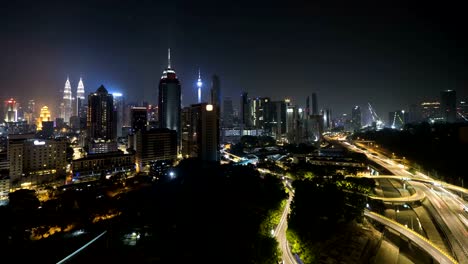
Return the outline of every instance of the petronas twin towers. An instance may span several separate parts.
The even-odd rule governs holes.
[[[63,99],[60,105],[60,118],[63,118],[64,122],[69,123],[70,121],[70,117],[75,116],[80,116],[84,105],[85,95],[84,85],[81,76],[77,88],[75,99],[72,95],[71,85],[68,76],[67,78],[63,93]],[[75,100],[75,105],[74,103]]]

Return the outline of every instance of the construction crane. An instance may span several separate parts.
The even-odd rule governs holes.
[[[392,129],[395,129],[396,127],[397,119],[397,117],[401,126],[402,124],[403,126],[404,122],[401,117],[401,116],[398,111],[395,111],[394,114],[393,118],[393,122],[391,126]],[[401,114],[403,114],[406,112],[402,111]]]
[[[372,118],[373,123],[375,123],[377,129],[382,129],[384,125],[384,124],[382,120],[377,114],[370,103],[368,103],[368,107]]]

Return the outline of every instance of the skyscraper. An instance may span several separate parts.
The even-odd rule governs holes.
[[[105,141],[110,140],[116,140],[116,125],[114,109],[113,104],[113,95],[108,93],[105,87],[101,85],[96,92],[89,95],[88,98],[88,102],[87,123],[88,137],[92,140],[100,139]]]
[[[180,118],[181,112],[181,86],[175,72],[171,67],[170,52],[170,48],[168,51],[168,67],[164,70],[159,83],[158,108],[159,123],[161,128],[168,128],[177,132],[177,138],[178,146],[180,146],[181,130],[181,122]]]
[[[184,153],[186,156],[195,157],[205,161],[219,161],[219,152],[218,148],[219,144],[219,120],[217,108],[210,104],[204,103],[200,104],[193,104],[188,110],[188,115],[190,126],[188,126],[188,140]]]
[[[250,103],[250,99],[248,98],[248,94],[247,92],[243,92],[241,96],[241,100],[240,104],[241,110],[241,124],[244,129],[250,129],[252,126],[252,117]]]
[[[318,109],[317,98],[316,93],[312,93],[312,115],[317,115],[319,114]]]
[[[135,133],[138,131],[146,131],[147,123],[148,119],[147,116],[148,116],[146,107],[132,107],[131,110],[131,122],[132,132]]]
[[[201,73],[199,68],[198,76],[197,85],[196,83],[198,90],[197,88],[198,98],[198,103],[201,103],[201,90],[203,83],[201,79]]]
[[[17,104],[16,100],[15,100],[12,98],[6,101],[5,102],[5,117],[4,121],[7,122],[16,122],[18,121]]]
[[[61,109],[60,117],[63,118],[64,122],[68,123],[73,113],[72,102],[72,93],[71,86],[68,76],[67,78],[64,89],[63,95],[63,99],[61,105]]]
[[[210,92],[210,104],[215,105],[217,105],[219,108],[220,106],[221,100],[220,81],[218,76],[217,75],[213,75],[212,78],[212,80]]]
[[[230,97],[226,97],[224,98],[223,107],[223,127],[226,128],[232,128],[234,125],[234,111],[233,107],[232,98]]]
[[[85,93],[84,86],[81,76],[77,87],[76,100],[76,109],[75,109],[77,117],[82,117],[83,115],[83,109],[85,105]]]
[[[116,116],[116,121],[115,119],[117,129],[116,133],[118,138],[122,136],[122,128],[124,125],[124,111],[125,101],[123,96],[122,93],[113,93],[113,101],[114,109]]]
[[[353,130],[356,131],[360,130],[362,125],[361,124],[362,121],[361,116],[361,111],[359,106],[355,106],[352,110],[351,120],[352,122]]]
[[[50,112],[47,106],[45,106],[41,108],[40,115],[37,121],[36,126],[37,124],[37,129],[38,131],[42,130],[43,124],[42,122],[52,121]]]
[[[452,123],[456,121],[457,114],[456,105],[456,92],[453,90],[445,90],[440,92],[440,106],[441,112],[445,122],[447,122]]]

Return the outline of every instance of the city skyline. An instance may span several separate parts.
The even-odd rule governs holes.
[[[299,2],[292,6],[253,4],[247,8],[240,2],[230,6],[203,1],[196,4],[184,1],[171,4],[144,3],[134,4],[124,1],[111,5],[105,1],[93,3],[71,1],[69,8],[59,4],[8,3],[8,15],[1,18],[3,23],[2,34],[7,41],[0,44],[5,58],[0,65],[2,97],[23,97],[27,95],[51,106],[63,85],[64,76],[70,76],[74,88],[80,75],[92,91],[103,84],[112,92],[122,92],[131,101],[146,100],[155,103],[157,99],[157,88],[160,72],[164,69],[166,48],[173,48],[173,63],[180,77],[184,107],[197,101],[196,85],[198,68],[205,72],[205,77],[215,74],[220,76],[223,97],[239,98],[243,90],[253,97],[270,96],[274,101],[289,97],[297,104],[304,105],[302,98],[316,92],[319,108],[332,108],[335,114],[349,113],[354,105],[365,107],[369,101],[381,116],[398,109],[408,109],[410,104],[437,98],[441,90],[456,90],[458,99],[466,98],[466,66],[462,63],[466,57],[465,42],[457,33],[461,26],[455,7],[407,5],[396,3],[388,7],[380,7],[364,3],[329,8],[324,5]],[[65,9],[70,16],[81,15],[78,20],[63,20]],[[443,20],[434,14],[452,14],[451,19]],[[160,9],[169,11],[162,14],[153,11]],[[206,92],[202,101],[209,101]],[[169,13],[175,14],[167,20]],[[36,8],[25,9],[28,5]],[[233,99],[236,106],[239,100]]]

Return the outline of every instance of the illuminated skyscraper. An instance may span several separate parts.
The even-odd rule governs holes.
[[[68,76],[67,78],[64,89],[63,98],[60,109],[61,110],[60,117],[63,118],[64,122],[68,123],[69,122],[72,115],[73,108],[72,107],[72,95],[71,86]]]
[[[93,140],[99,139],[106,140],[116,140],[116,123],[114,110],[113,103],[113,95],[108,93],[108,92],[102,84],[96,92],[89,95],[88,100],[89,105],[88,108],[88,116],[87,121],[88,137]]]
[[[170,53],[170,48],[168,51],[168,67],[164,70],[159,83],[158,107],[158,111],[160,128],[168,128],[177,132],[178,146],[180,146],[181,118],[180,120],[181,112],[181,86],[179,81],[173,68],[171,68]]]
[[[116,114],[116,121],[115,119],[117,129],[116,134],[117,132],[117,137],[122,137],[122,128],[124,125],[124,115],[125,101],[122,93],[118,93],[116,92],[112,94],[113,98],[114,110]]]
[[[5,102],[5,109],[4,114],[5,112],[5,122],[16,122],[18,121],[17,104],[16,100],[15,100],[12,98]]]
[[[42,122],[51,121],[52,121],[50,112],[47,106],[45,106],[41,108],[40,115],[36,122],[37,128],[38,131],[42,130],[43,125]]]
[[[85,105],[85,93],[84,86],[81,76],[77,87],[76,100],[76,115],[80,117],[81,117],[85,114],[83,109]]]
[[[201,103],[201,90],[203,83],[202,84],[200,69],[199,70],[198,78],[197,82],[198,98],[198,103]]]
[[[187,141],[183,150],[184,156],[188,156],[206,161],[219,161],[219,152],[218,148],[219,144],[219,114],[217,108],[210,104],[204,103],[200,104],[194,104],[187,108],[188,133]]]

